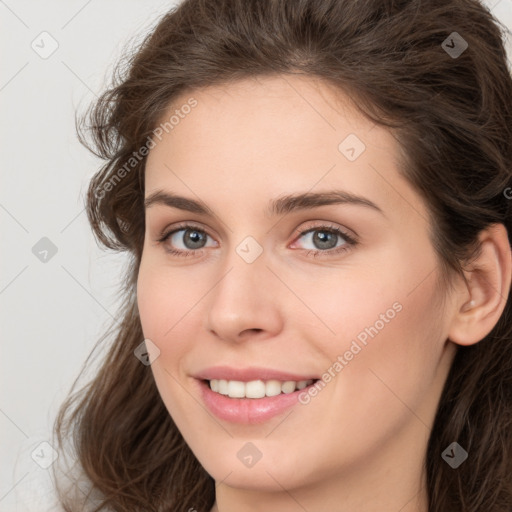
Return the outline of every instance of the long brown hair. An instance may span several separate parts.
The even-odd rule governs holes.
[[[79,126],[80,140],[106,162],[90,182],[87,198],[87,214],[97,239],[107,248],[127,253],[129,260],[123,292],[125,298],[119,321],[110,331],[112,342],[97,372],[78,392],[74,386],[54,425],[60,447],[74,457],[96,501],[95,510],[136,511],[209,511],[215,500],[215,485],[186,444],[160,398],[150,368],[142,364],[132,352],[144,340],[134,296],[144,237],[144,158],[132,156],[149,142],[169,105],[184,92],[254,76],[298,73],[322,78],[350,96],[364,115],[393,132],[403,152],[403,174],[428,203],[432,226],[432,242],[448,282],[474,252],[478,233],[493,223],[503,223],[512,241],[512,205],[504,191],[512,185],[512,81],[503,42],[505,29],[478,0],[185,0],[165,15],[137,49],[118,64],[111,87],[102,94]],[[509,295],[503,315],[489,335],[473,346],[459,347],[444,388],[427,449],[426,464],[430,512],[510,512],[512,503],[512,304]],[[469,460],[454,470],[442,459],[442,451],[456,440],[469,454]],[[82,510],[89,490],[73,493],[61,485],[62,502],[68,511]],[[461,54],[450,53],[455,36]]]

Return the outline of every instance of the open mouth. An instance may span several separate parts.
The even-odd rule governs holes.
[[[307,380],[262,379],[246,380],[236,380],[204,378],[195,379],[200,388],[200,393],[205,404],[210,411],[222,420],[246,425],[263,423],[285,412],[289,408],[301,403],[301,395],[310,391],[321,379],[311,377]]]
[[[313,385],[320,379],[313,379],[298,381],[260,380],[255,380],[246,382],[233,380],[214,379],[210,380],[203,380],[210,390],[221,395],[231,398],[241,398],[260,399],[266,397],[270,397],[277,396],[281,394],[290,394],[304,389],[309,386]]]

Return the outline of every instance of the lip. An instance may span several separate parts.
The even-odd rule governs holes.
[[[290,381],[317,380],[321,377],[314,375],[300,375],[262,367],[235,368],[227,366],[215,366],[203,370],[192,376],[199,380],[210,380],[214,379],[221,380],[234,380],[243,382],[247,382],[255,380],[269,380]]]
[[[262,423],[285,412],[289,408],[299,403],[299,395],[309,390],[320,379],[314,376],[301,375],[264,368],[255,368],[237,369],[223,366],[209,368],[194,375],[198,388],[198,392],[207,408],[219,419],[233,423],[250,425]],[[243,382],[248,382],[254,380],[271,380],[290,381],[313,380],[313,384],[302,389],[288,394],[282,393],[276,396],[255,399],[251,398],[231,398],[211,390],[208,381],[213,379],[236,380]]]

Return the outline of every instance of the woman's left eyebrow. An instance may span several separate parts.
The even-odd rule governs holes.
[[[330,190],[322,192],[307,192],[283,196],[270,201],[266,214],[271,217],[286,214],[293,211],[311,209],[322,206],[337,204],[348,204],[370,208],[385,215],[381,208],[372,201],[367,198],[353,194],[347,191],[339,190]],[[144,202],[145,210],[156,204],[162,205],[183,210],[202,215],[213,215],[212,211],[204,202],[190,198],[185,197],[161,190],[157,190],[148,196]]]
[[[326,205],[341,204],[349,204],[371,208],[379,212],[383,215],[385,214],[379,206],[369,199],[343,190],[327,190],[313,193],[309,192],[283,196],[270,202],[268,213],[271,216],[286,214],[293,211],[298,210],[310,209]]]

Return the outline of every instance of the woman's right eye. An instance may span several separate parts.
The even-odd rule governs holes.
[[[163,234],[158,240],[158,242],[164,244],[165,250],[171,254],[179,256],[189,256],[201,249],[206,247],[205,242],[209,236],[206,232],[191,225],[185,225]],[[180,244],[185,247],[180,248]]]

